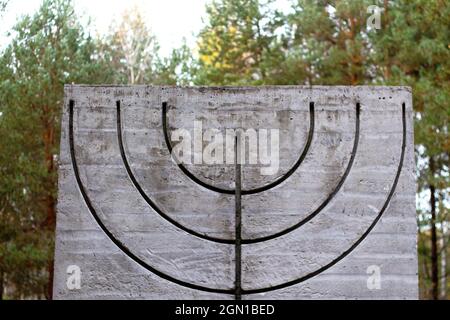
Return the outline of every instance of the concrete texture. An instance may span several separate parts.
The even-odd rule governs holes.
[[[56,299],[234,299],[235,277],[235,244],[210,241],[180,229],[177,224],[207,237],[233,240],[235,235],[235,196],[206,189],[189,179],[172,160],[164,139],[162,120],[162,103],[167,102],[169,132],[177,128],[192,128],[195,120],[203,120],[203,129],[251,128],[280,129],[280,170],[273,176],[260,175],[260,165],[242,165],[242,189],[256,188],[270,183],[288,172],[305,148],[310,128],[310,103],[314,102],[314,127],[312,141],[303,162],[291,176],[275,188],[256,194],[242,196],[242,239],[259,239],[268,237],[267,241],[242,244],[242,299],[418,299],[418,291],[412,105],[410,88],[401,87],[241,87],[199,88],[138,86],[84,86],[70,85],[65,88],[60,159],[54,293]],[[203,165],[185,165],[197,178],[216,187],[234,189],[234,165]],[[71,290],[67,287],[67,268],[71,265],[79,266],[81,273],[81,289]],[[380,267],[381,289],[369,289],[367,269],[370,265]],[[125,165],[118,138],[117,101],[121,103],[120,112],[123,151],[141,192],[136,187]],[[162,217],[148,203],[141,193],[148,196],[175,224]],[[73,148],[71,153],[70,105],[73,100]],[[358,118],[357,103],[361,106]]]

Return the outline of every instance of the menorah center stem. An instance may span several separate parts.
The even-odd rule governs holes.
[[[241,297],[241,272],[242,268],[241,249],[242,224],[241,205],[241,192],[242,188],[241,173],[241,165],[239,160],[240,158],[240,142],[241,144],[240,134],[238,133],[235,138],[235,237],[236,241],[235,242],[235,299],[240,301]]]

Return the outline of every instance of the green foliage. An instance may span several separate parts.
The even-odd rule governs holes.
[[[191,50],[184,42],[181,47],[174,49],[169,58],[163,58],[157,57],[157,60],[155,64],[152,83],[156,85],[190,85],[193,81],[193,75],[197,74],[197,64]]]
[[[360,0],[354,1],[326,1],[326,6],[322,0],[298,0],[294,5],[294,13],[290,14],[288,19],[293,39],[290,50],[303,61],[305,68],[308,84],[335,85],[356,85],[370,82],[371,78],[368,66],[369,62],[370,48],[367,38],[366,21],[368,17],[366,9],[373,2]]]
[[[275,32],[283,23],[279,12],[270,10],[269,6],[274,2],[271,0],[263,3],[258,0],[230,0],[226,1],[220,0],[207,5],[208,21],[199,36],[198,44],[199,66],[194,82],[198,84],[216,85],[221,84],[263,84],[269,76],[268,71],[267,59],[277,57],[274,53],[280,49]]]
[[[32,294],[38,297],[49,296],[47,269],[51,270],[52,265],[57,176],[55,157],[58,152],[60,117],[63,98],[63,87],[65,83],[109,82],[108,68],[91,58],[96,55],[96,44],[83,30],[82,26],[78,24],[71,2],[66,0],[49,1],[45,0],[36,15],[23,17],[14,28],[12,42],[4,51],[0,59],[0,137],[0,170],[1,174],[0,193],[0,274],[6,285],[14,285],[14,298]]]
[[[142,16],[136,7],[129,11],[125,11],[119,24],[114,23],[110,28],[110,32],[101,42],[101,60],[105,61],[109,68],[114,74],[114,83],[123,84],[141,84],[150,82],[153,77],[153,69],[156,56],[159,48],[156,40],[146,25]]]
[[[0,14],[4,11],[9,1],[10,0],[4,0],[0,1]]]
[[[112,83],[117,84],[165,84],[170,85],[190,83],[194,63],[190,48],[184,43],[180,48],[173,50],[169,58],[161,58],[159,55],[159,46],[157,41],[146,24],[138,8],[134,7],[131,11],[125,11],[119,23],[115,22],[110,26],[109,33],[98,41],[99,46],[97,59],[103,63],[112,75]]]

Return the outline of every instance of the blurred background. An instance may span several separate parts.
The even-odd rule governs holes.
[[[450,296],[449,283],[449,159],[450,141],[448,127],[450,116],[450,0],[341,0],[163,0],[138,1],[100,0],[0,0],[0,299],[52,299],[53,262],[60,124],[64,84],[247,85],[404,85],[412,87],[415,113],[415,150],[416,156],[419,277],[421,299],[446,299]]]

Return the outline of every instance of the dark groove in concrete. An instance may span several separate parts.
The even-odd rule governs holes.
[[[266,185],[257,188],[246,190],[245,189],[241,191],[242,195],[248,195],[260,193],[271,189],[277,186],[289,178],[297,170],[308,154],[312,141],[314,133],[315,119],[314,102],[311,102],[309,107],[310,113],[310,123],[307,141],[305,147],[295,164],[291,167],[289,171],[274,181]],[[209,190],[220,193],[232,195],[236,193],[234,189],[225,189],[211,185],[201,180],[194,175],[180,162],[175,159],[175,161],[182,172],[194,182]],[[163,102],[162,107],[162,123],[165,140],[168,150],[172,157],[174,157],[172,153],[173,147],[168,134],[167,121],[167,102]]]

